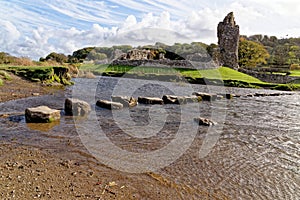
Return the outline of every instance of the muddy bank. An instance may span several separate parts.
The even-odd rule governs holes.
[[[180,194],[180,190],[185,190],[178,185],[153,173],[136,175],[123,173],[106,167],[100,164],[91,157],[86,160],[78,159],[66,159],[58,153],[50,152],[37,148],[12,144],[0,144],[0,151],[1,158],[0,169],[0,199],[33,199],[37,198],[46,199],[122,199],[179,199],[184,197]]]
[[[52,87],[42,86],[42,84],[37,82],[32,82],[23,78],[16,76],[11,73],[10,74],[11,80],[4,80],[4,85],[0,86],[0,102],[3,102],[18,99],[35,96],[39,96],[47,94],[52,94],[56,91],[60,89],[62,89],[63,88],[59,86],[57,87]]]

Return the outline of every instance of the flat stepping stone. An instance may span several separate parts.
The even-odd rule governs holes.
[[[203,99],[196,96],[180,96],[168,95],[164,95],[162,99],[163,99],[164,104],[180,104],[195,103],[199,102]]]
[[[202,98],[203,101],[213,101],[217,100],[218,96],[217,94],[202,93],[200,92],[195,92],[192,94]]]
[[[122,109],[123,108],[123,104],[118,102],[109,101],[105,100],[98,100],[96,103],[96,105],[102,108],[104,108],[112,110]]]
[[[91,112],[91,108],[90,104],[84,101],[78,99],[72,98],[67,98],[65,101],[65,113],[66,115],[77,116],[84,116]]]
[[[240,97],[234,94],[227,93],[225,94],[218,94],[218,96],[222,96],[222,97],[227,99],[231,99],[235,97]]]
[[[112,96],[111,98],[113,102],[117,102],[123,104],[123,107],[133,107],[137,105],[137,100],[135,98],[126,96]]]
[[[25,110],[25,114],[26,122],[39,123],[49,123],[55,121],[60,120],[60,110],[58,110],[52,109],[46,106],[38,106],[40,107],[28,108]]]
[[[160,105],[164,103],[164,102],[161,98],[153,97],[138,97],[138,103],[145,104],[154,104],[152,105],[156,104],[160,104]]]

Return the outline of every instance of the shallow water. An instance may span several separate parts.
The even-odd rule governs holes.
[[[191,95],[193,91],[198,91],[241,94],[241,95],[258,92],[273,93],[275,91],[214,87],[153,81],[101,77],[97,79],[76,79],[76,85],[52,95],[16,100],[0,104],[0,114],[9,114],[9,118],[0,118],[0,137],[3,143],[16,143],[39,147],[59,152],[74,152],[82,157],[94,156],[102,163],[114,169],[136,173],[148,171],[154,171],[180,187],[181,198],[188,197],[198,199],[206,195],[211,198],[248,199],[300,199],[300,129],[299,112],[300,98],[299,94],[261,97],[243,97],[213,102],[203,102],[199,104],[177,105],[139,105],[135,108],[111,111],[95,107],[96,99],[110,99],[110,95],[145,96],[153,96],[160,97],[164,94]],[[49,124],[26,124],[23,113],[25,108],[40,105],[47,105],[52,108],[63,109],[65,97],[75,97],[88,101],[92,106],[92,113],[86,118],[74,118],[62,115],[60,122]],[[217,122],[216,127],[198,127],[193,118],[198,116],[210,118]]]

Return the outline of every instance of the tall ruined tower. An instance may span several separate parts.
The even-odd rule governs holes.
[[[219,22],[217,29],[218,43],[220,50],[220,65],[236,69],[237,67],[238,69],[238,47],[240,34],[239,33],[239,27],[236,23],[234,17],[233,12],[231,12],[224,18],[223,22]]]

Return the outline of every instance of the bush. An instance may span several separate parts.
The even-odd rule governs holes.
[[[44,58],[40,58],[40,60],[41,62],[46,61],[53,61],[63,64],[61,63],[66,63],[68,61],[68,57],[65,55],[61,53],[51,52],[53,53],[49,53],[51,54],[47,55],[45,59]]]
[[[3,84],[3,80],[1,78],[0,80],[0,86],[4,85]]]
[[[298,64],[291,64],[290,66],[290,70],[300,70],[300,65]]]
[[[12,62],[11,63],[11,64],[25,66],[31,66],[33,65],[33,61],[29,58],[25,57],[20,57],[22,58],[17,58]]]

